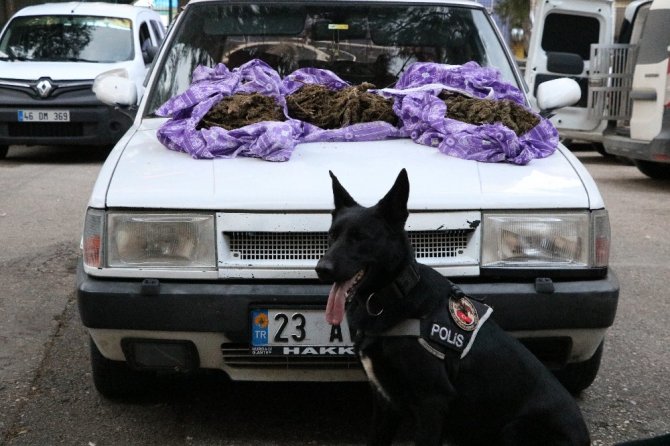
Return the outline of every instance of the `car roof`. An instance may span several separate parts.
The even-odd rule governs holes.
[[[322,3],[326,4],[341,3],[361,4],[362,3],[374,3],[387,4],[391,3],[400,4],[422,4],[444,6],[454,5],[469,6],[479,8],[485,8],[482,4],[475,1],[465,0],[408,0],[404,1],[398,0],[391,2],[388,0],[338,0],[337,2],[333,2],[333,0],[298,0],[291,3]],[[189,0],[188,4],[215,3],[221,2],[221,0]],[[258,1],[254,2],[250,1],[250,3],[258,3]]]
[[[13,17],[43,15],[62,15],[66,14],[96,16],[105,16],[132,19],[136,18],[139,14],[148,13],[155,14],[158,19],[160,17],[157,12],[149,8],[123,4],[118,4],[99,2],[69,2],[65,3],[48,3],[26,7],[18,11]]]

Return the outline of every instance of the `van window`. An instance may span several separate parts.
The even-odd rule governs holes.
[[[656,64],[668,58],[668,48],[670,45],[670,32],[668,32],[668,24],[670,24],[670,9],[658,9],[649,14],[645,23],[640,40],[646,43],[640,45],[637,62],[641,64]]]
[[[617,43],[629,44],[636,44],[639,42],[640,36],[650,8],[651,2],[638,6],[637,12],[636,10],[632,23],[630,23],[625,17],[621,26],[621,30],[618,38]]]
[[[583,60],[589,60],[590,56],[590,45],[599,41],[600,29],[600,24],[598,18],[562,13],[552,13],[547,15],[541,45],[545,52],[561,52],[578,54]]]
[[[139,29],[139,33],[140,45],[143,51],[149,46],[151,46],[151,37],[148,26],[146,22],[143,22],[140,27]]]

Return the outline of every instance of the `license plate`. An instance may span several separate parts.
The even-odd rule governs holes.
[[[326,322],[324,309],[253,309],[250,314],[251,320],[251,349],[253,355],[290,356],[351,356],[355,355],[346,320],[339,326],[332,326]]]
[[[70,122],[70,114],[68,110],[18,110],[18,122]]]

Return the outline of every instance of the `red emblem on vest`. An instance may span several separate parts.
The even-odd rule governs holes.
[[[449,298],[449,310],[453,320],[460,328],[466,331],[473,331],[477,326],[479,319],[476,309],[470,300],[465,297],[458,299]]]

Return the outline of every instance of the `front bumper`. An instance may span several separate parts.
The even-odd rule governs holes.
[[[19,145],[70,145],[111,146],[119,140],[131,125],[133,118],[125,115],[120,111],[104,105],[95,105],[74,107],[67,104],[43,106],[34,105],[30,107],[24,106],[14,107],[0,106],[0,146]],[[70,114],[70,122],[19,122],[17,118],[18,110],[68,110]]]
[[[92,81],[81,81],[73,84],[64,81],[58,82],[58,86],[51,95],[42,99],[29,85],[31,81],[21,81],[27,85],[8,84],[8,80],[0,81],[0,146],[17,145],[79,145],[106,146],[115,144],[132,124],[134,118],[115,108],[105,105],[97,99],[91,89]],[[70,122],[19,122],[18,111],[39,111],[37,110],[68,111],[70,115]]]
[[[365,378],[353,361],[335,363],[325,362],[321,365],[284,362],[269,364],[249,355],[246,361],[241,359],[249,349],[250,332],[249,313],[251,307],[319,305],[325,307],[330,286],[312,283],[275,283],[259,281],[252,283],[188,282],[162,281],[148,285],[139,280],[97,279],[84,273],[80,263],[77,275],[77,293],[80,316],[103,355],[113,360],[125,360],[120,341],[130,338],[189,340],[195,344],[200,358],[200,367],[222,369],[233,379],[266,380],[346,380]],[[494,308],[493,317],[504,329],[523,339],[532,339],[533,350],[545,351],[559,345],[566,350],[544,362],[562,363],[583,361],[591,357],[602,340],[607,328],[613,324],[618,301],[619,287],[616,277],[611,271],[605,279],[564,282],[554,282],[554,293],[539,293],[534,283],[459,283],[465,293],[476,298],[485,298],[485,302]]]

